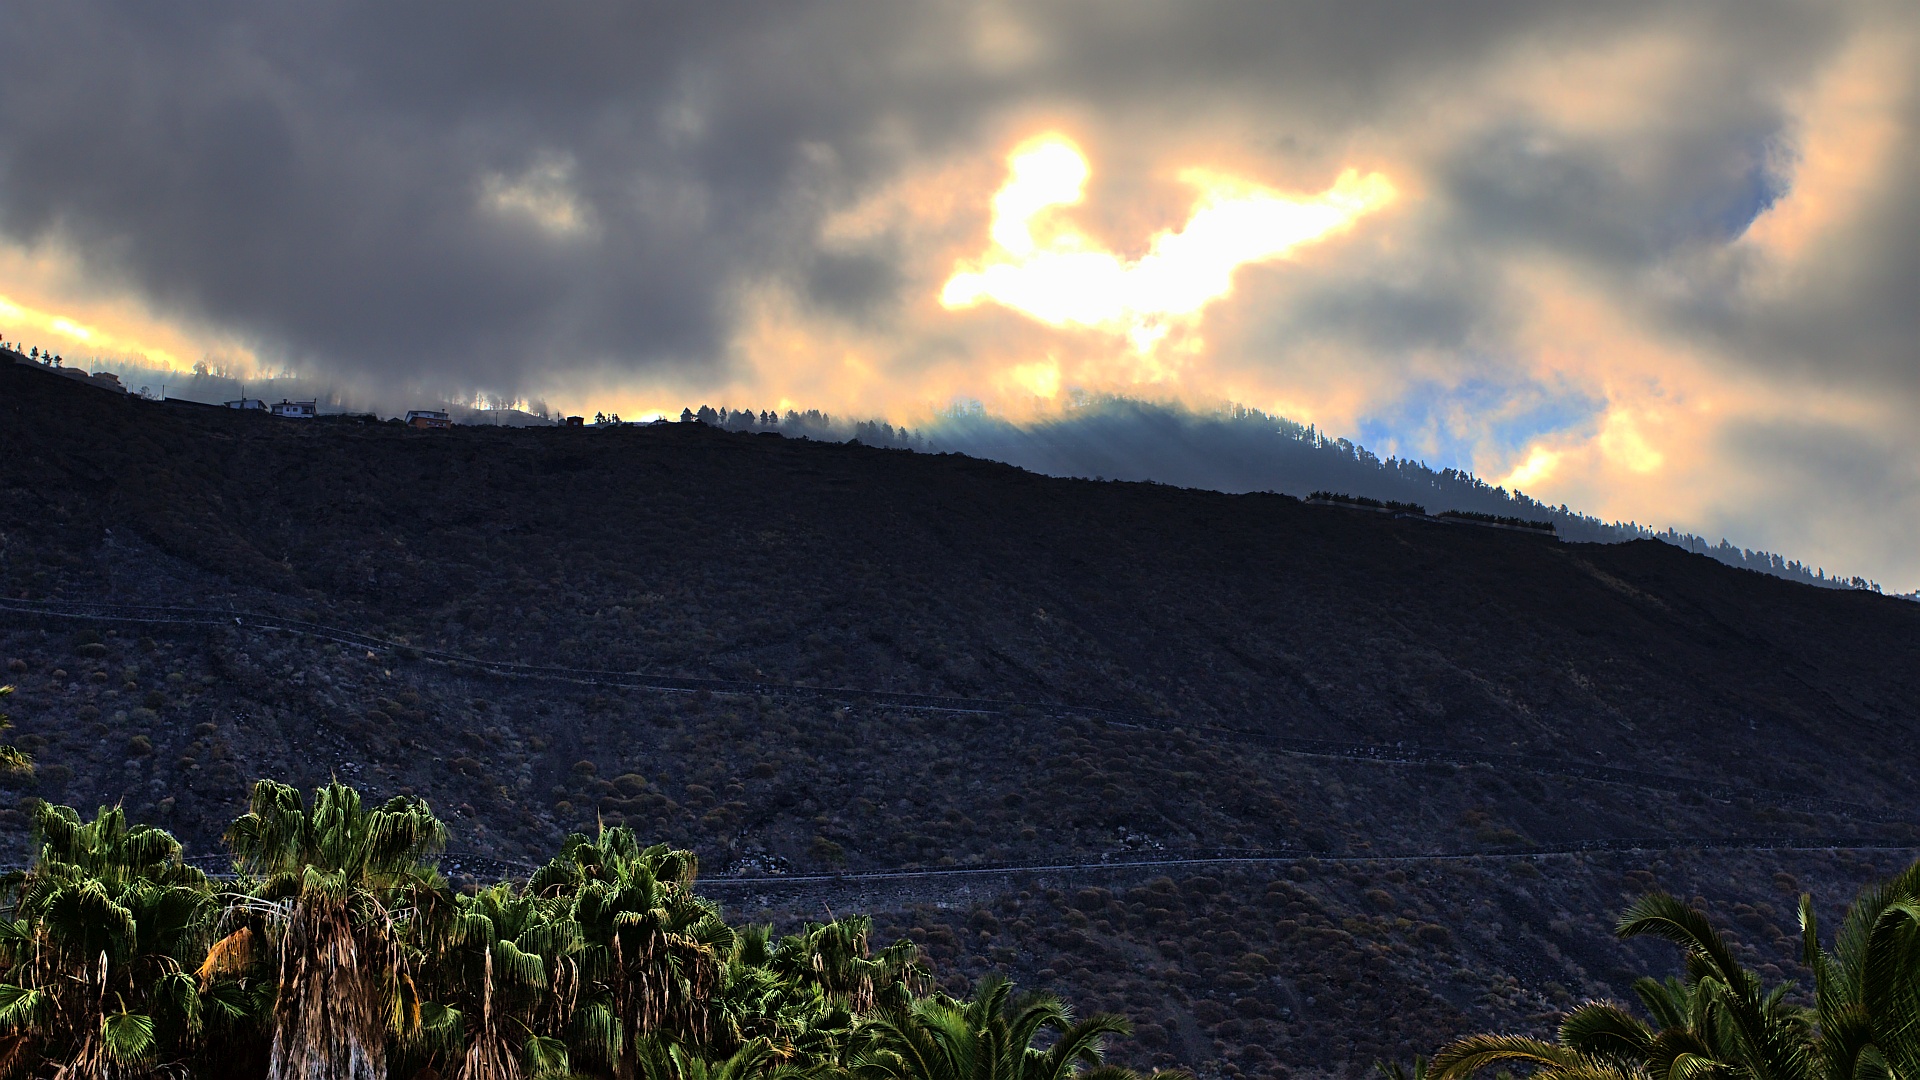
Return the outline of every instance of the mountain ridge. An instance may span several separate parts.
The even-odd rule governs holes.
[[[1430,467],[1418,459],[1376,456],[1367,447],[1273,413],[1233,403],[1209,411],[1117,396],[1079,395],[1059,413],[1019,425],[989,414],[980,406],[957,406],[940,412],[918,430],[877,420],[851,420],[814,410],[748,410],[703,405],[683,411],[727,430],[777,430],[793,437],[965,454],[1012,464],[1051,476],[1149,481],[1230,493],[1262,491],[1299,495],[1329,487],[1362,497],[1430,503],[1433,510],[1455,510],[1553,521],[1565,537],[1600,543],[1655,538],[1730,565],[1827,588],[1882,591],[1879,583],[1860,575],[1834,575],[1796,559],[1668,527],[1661,530],[1632,521],[1609,521],[1486,483],[1467,469]],[[459,422],[488,425],[557,422],[543,401],[530,404],[531,414],[515,411],[520,402],[487,401],[484,408],[444,401]],[[229,375],[195,372],[176,399],[210,401],[244,393],[244,383]],[[268,380],[269,388],[287,382],[285,392],[315,396],[339,411],[361,411],[367,406],[307,381]],[[118,374],[129,388],[139,381],[165,386],[169,372],[123,364],[95,365]],[[1891,594],[1920,602],[1920,590]]]

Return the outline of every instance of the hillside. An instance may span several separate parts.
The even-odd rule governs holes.
[[[1920,686],[1920,604],[1786,583],[1652,541],[1606,546],[1159,485],[1050,479],[975,459],[676,426],[606,430],[479,428],[426,432],[338,417],[303,423],[119,396],[23,366],[0,365],[0,601],[0,655],[19,690],[8,707],[41,768],[13,797],[125,804],[209,853],[256,775],[309,785],[335,773],[377,793],[418,792],[457,823],[455,847],[503,861],[532,858],[568,829],[618,821],[699,850],[714,895],[774,921],[867,904],[885,929],[923,939],[949,979],[997,967],[1144,1024],[1123,1057],[1229,1075],[1344,1071],[1475,1028],[1541,1024],[1556,1003],[1621,990],[1632,964],[1672,961],[1613,943],[1601,915],[1647,880],[1711,900],[1753,900],[1792,880],[1837,903],[1861,880],[1910,858]],[[1738,913],[1756,960],[1790,971],[1792,918],[1786,904]],[[809,874],[1056,868],[805,882]],[[234,611],[235,619],[133,612],[83,602]],[[23,851],[23,813],[0,809],[0,839]]]

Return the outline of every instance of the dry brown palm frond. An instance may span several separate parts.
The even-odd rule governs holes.
[[[466,1054],[455,1080],[519,1080],[520,1070],[516,1056],[495,1021],[493,1004],[494,988],[493,953],[488,950],[484,953],[481,994],[482,1009],[479,1029],[470,1040]]]
[[[217,976],[244,974],[254,961],[257,938],[252,928],[244,926],[214,942],[196,973],[203,991]]]
[[[519,1080],[520,1070],[516,1057],[496,1033],[473,1038],[456,1074],[456,1080]]]

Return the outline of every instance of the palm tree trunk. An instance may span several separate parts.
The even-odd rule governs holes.
[[[379,959],[366,953],[345,902],[309,898],[298,902],[286,931],[290,939],[283,945],[279,995],[269,1076],[273,1080],[386,1080],[386,1029],[380,1005],[379,972],[370,969]]]
[[[492,950],[490,946],[484,953],[483,970],[481,1024],[470,1044],[457,1077],[461,1080],[519,1080],[518,1063],[492,1020],[494,986]]]

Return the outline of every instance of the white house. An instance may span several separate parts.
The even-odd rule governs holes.
[[[316,416],[316,401],[291,401],[283,400],[282,402],[272,405],[270,409],[272,415],[280,417],[310,419]]]

